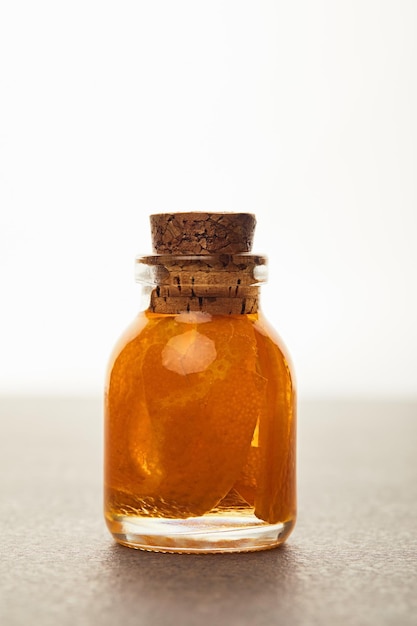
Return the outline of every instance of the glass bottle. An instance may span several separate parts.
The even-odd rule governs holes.
[[[131,547],[162,552],[223,552],[260,550],[274,547],[285,541],[294,527],[296,513],[295,451],[296,401],[294,377],[286,349],[259,311],[259,290],[266,277],[266,258],[250,253],[256,217],[243,213],[176,213],[151,215],[154,255],[137,258],[137,280],[142,283],[146,305],[119,340],[110,359],[105,392],[105,516],[108,527],[117,542]]]

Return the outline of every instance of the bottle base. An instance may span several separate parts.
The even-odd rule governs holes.
[[[107,520],[108,528],[116,541],[121,544],[136,549],[150,551],[172,553],[212,553],[245,552],[264,550],[275,548],[284,542],[290,534],[295,524],[294,520],[273,524],[266,523],[252,515],[232,516],[206,516],[183,519],[118,516]]]

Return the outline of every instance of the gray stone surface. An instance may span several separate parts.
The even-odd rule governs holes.
[[[299,521],[286,546],[272,551],[247,554],[205,555],[174,555],[139,552],[114,544],[101,519],[101,401],[91,398],[1,398],[0,403],[0,466],[1,580],[0,622],[5,625],[182,625],[339,625],[413,625],[417,624],[417,402],[396,402],[334,401],[305,403],[299,409]]]

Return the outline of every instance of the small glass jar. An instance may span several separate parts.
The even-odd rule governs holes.
[[[242,221],[254,229],[254,216],[246,214],[181,213],[151,216],[156,254],[137,258],[137,279],[143,286],[145,306],[117,343],[109,364],[105,397],[105,517],[109,530],[119,543],[139,549],[168,552],[223,552],[260,550],[274,547],[284,542],[294,527],[296,515],[296,491],[295,468],[296,397],[293,373],[286,350],[259,310],[259,290],[266,277],[266,258],[249,253],[251,237],[242,235]],[[173,221],[178,224],[167,238],[159,237]]]

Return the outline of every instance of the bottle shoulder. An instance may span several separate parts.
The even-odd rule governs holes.
[[[130,343],[139,337],[141,333],[146,326],[148,322],[145,312],[141,311],[130,323],[121,334],[114,345],[109,357],[107,365],[107,372],[110,373],[116,360]]]
[[[283,339],[277,330],[264,315],[260,313],[254,323],[254,327],[256,332],[260,335],[264,337],[264,341],[268,341],[272,342],[288,361],[292,361],[289,352],[289,351]]]
[[[122,357],[125,362],[135,360],[152,345],[157,345],[162,349],[167,345],[176,350],[191,352],[196,355],[212,346],[211,353],[221,343],[225,345],[230,344],[230,350],[246,345],[248,350],[255,350],[264,356],[265,365],[271,360],[283,361],[293,377],[293,367],[289,353],[281,337],[261,313],[242,315],[225,316],[221,315],[212,315],[202,312],[181,313],[177,315],[157,314],[145,311],[138,314],[118,339],[110,357],[108,370],[111,370],[116,360]]]
[[[139,340],[152,333],[156,335],[166,332],[172,333],[176,331],[180,334],[189,328],[194,328],[204,333],[204,329],[220,329],[226,326],[230,327],[232,333],[247,332],[243,330],[252,327],[255,335],[264,338],[264,341],[270,341],[287,356],[288,351],[280,335],[267,319],[261,313],[242,315],[213,315],[203,312],[188,312],[177,314],[157,314],[147,311],[142,311],[136,316],[121,334],[113,349],[113,353],[119,352],[129,343],[134,340]]]
[[[257,334],[258,352],[260,357],[260,361],[264,363],[264,369],[266,372],[274,361],[277,368],[287,371],[286,375],[294,391],[296,388],[296,380],[293,362],[288,349],[285,343],[280,335],[267,319],[261,313],[255,322],[254,327]]]

